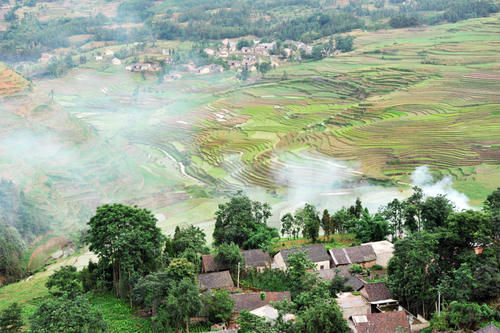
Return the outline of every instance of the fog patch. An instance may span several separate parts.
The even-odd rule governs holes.
[[[464,194],[452,188],[453,182],[451,176],[445,176],[439,181],[435,182],[428,166],[424,165],[416,168],[411,176],[412,184],[421,187],[425,196],[445,195],[455,206],[458,210],[471,209],[469,202],[469,198]]]

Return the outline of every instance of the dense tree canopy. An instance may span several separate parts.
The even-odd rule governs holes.
[[[227,203],[219,205],[216,215],[216,221],[213,236],[215,245],[233,242],[243,249],[248,249],[257,247],[265,248],[268,246],[272,238],[279,236],[276,229],[268,227],[266,223],[271,215],[270,206],[266,203],[263,204],[257,201],[252,201],[240,192]]]
[[[107,204],[97,208],[96,215],[90,219],[87,240],[90,245],[89,249],[98,255],[100,261],[112,267],[113,275],[113,285],[116,294],[123,297],[129,294],[130,287],[124,291],[119,289],[119,284],[128,279],[134,273],[144,275],[155,270],[159,265],[164,241],[164,237],[156,224],[157,220],[150,211],[121,204]]]

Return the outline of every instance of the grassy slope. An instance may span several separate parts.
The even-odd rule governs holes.
[[[498,94],[500,75],[498,64],[498,35],[500,28],[497,16],[432,27],[373,32],[357,32],[355,51],[318,62],[300,64],[280,68],[268,74],[268,82],[237,89],[222,96],[211,108],[227,115],[231,123],[208,121],[197,137],[197,155],[202,158],[192,160],[202,169],[210,164],[211,174],[224,177],[224,171],[216,172],[212,168],[221,168],[230,171],[235,166],[222,163],[224,154],[239,153],[242,157],[244,172],[240,172],[239,182],[275,188],[269,176],[274,166],[271,162],[279,150],[288,150],[302,146],[310,147],[335,158],[361,161],[363,173],[371,177],[386,178],[408,182],[409,176],[417,165],[428,164],[436,174],[452,174],[455,179],[455,187],[467,193],[476,205],[500,183],[498,164],[500,157],[500,119],[497,114],[500,101]],[[284,81],[280,80],[285,70],[289,79]]]
[[[30,83],[10,68],[4,64],[0,62],[0,98],[3,97],[14,95],[26,89],[30,86]]]

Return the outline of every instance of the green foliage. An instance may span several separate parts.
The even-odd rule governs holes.
[[[259,245],[264,248],[271,243],[272,238],[279,235],[275,229],[271,228],[266,225],[267,221],[271,215],[270,206],[266,203],[263,204],[257,201],[252,201],[240,192],[238,192],[235,197],[231,198],[229,203],[220,205],[216,213],[216,221],[213,236],[215,245],[233,242],[244,249],[256,248],[254,246]]]
[[[377,264],[373,266],[369,269],[373,271],[378,270],[382,270],[384,267],[381,265]]]
[[[79,274],[74,266],[62,266],[60,269],[55,271],[48,279],[46,286],[49,290],[50,294],[54,296],[62,296],[64,295],[70,298],[74,298],[76,296],[81,294],[83,290]]]
[[[157,220],[150,211],[120,204],[107,204],[97,208],[96,215],[90,219],[87,240],[90,245],[89,249],[98,255],[101,263],[112,266],[113,274],[113,287],[116,294],[125,297],[126,293],[118,288],[120,282],[131,276],[133,272],[143,276],[159,267],[164,239],[160,229],[156,225]]]
[[[341,51],[342,52],[349,52],[353,50],[353,46],[354,38],[353,36],[337,36],[335,39],[335,47],[336,49]]]
[[[345,319],[343,318],[342,313],[334,299],[324,299],[307,308],[297,319],[296,327],[298,332],[311,333],[348,333],[350,330]]]
[[[350,268],[349,266],[349,271],[352,273],[356,273],[358,274],[363,272],[363,267],[359,264],[353,264]]]
[[[246,40],[242,39],[238,41],[237,46],[237,50],[241,50],[244,47],[250,47],[254,44],[252,43],[254,42]]]
[[[21,261],[24,253],[24,249],[23,242],[20,237],[19,234],[15,228],[7,226],[0,222],[0,275],[5,277],[4,283],[12,282],[22,277],[24,272],[23,265]]]
[[[268,62],[263,62],[259,64],[257,68],[259,72],[263,75],[264,75],[271,70],[271,64]]]
[[[217,247],[214,259],[219,266],[224,267],[229,267],[233,272],[237,270],[238,264],[239,262],[242,268],[245,266],[244,258],[240,251],[240,248],[235,243],[231,242],[230,244],[224,243]]]
[[[22,308],[16,303],[12,303],[9,307],[0,313],[0,332],[5,333],[17,333],[22,332],[22,328],[24,324],[21,316]]]
[[[174,258],[170,263],[166,270],[167,276],[171,279],[176,280],[180,280],[186,278],[194,279],[195,275],[196,275],[197,269],[195,265],[184,258]]]
[[[295,215],[295,219],[299,225],[303,226],[303,236],[310,238],[315,243],[319,236],[320,221],[318,213],[316,209],[313,205],[307,204],[303,208],[296,211]]]
[[[185,278],[175,283],[172,287],[168,295],[159,308],[157,317],[155,319],[155,326],[160,330],[164,330],[168,332],[173,329],[179,329],[185,326],[189,328],[189,318],[198,314],[202,307],[197,284],[191,278]]]
[[[152,315],[156,317],[157,310],[163,299],[168,295],[173,283],[168,273],[164,272],[155,272],[157,273],[152,273],[140,279],[133,289],[133,303],[140,306],[147,311],[151,311]]]
[[[433,235],[425,233],[418,233],[409,237],[402,239],[395,243],[394,256],[390,261],[388,267],[388,286],[393,296],[400,300],[403,306],[413,313],[422,313],[418,311],[431,310],[435,300],[435,293],[434,289],[440,276],[439,272],[437,251],[438,241]]]
[[[336,298],[338,293],[343,292],[348,290],[346,289],[351,289],[353,288],[348,288],[345,284],[346,281],[347,283],[348,278],[340,275],[338,271],[337,270],[334,277],[332,280],[329,285],[330,296]]]
[[[76,333],[94,332],[98,333],[107,331],[107,326],[100,313],[93,308],[86,297],[82,296],[77,296],[73,298],[64,297],[50,298],[46,299],[35,312],[31,319],[31,327],[30,332],[37,333],[51,333],[55,332]]]
[[[289,254],[287,265],[287,272],[288,282],[290,286],[290,290],[293,298],[303,292],[311,289],[313,285],[317,282],[317,276],[309,271],[316,268],[316,266],[307,256],[307,251],[297,251],[299,252]]]
[[[474,303],[462,303],[457,301],[450,303],[449,307],[446,313],[446,317],[450,328],[455,329],[473,329],[478,328],[478,325],[482,322],[488,322],[494,319],[499,320],[500,318],[500,314],[496,311],[492,310],[485,304],[481,305]]]
[[[260,290],[269,291],[286,291],[290,290],[289,281],[288,281],[286,273],[280,270],[276,270],[266,269],[261,273],[257,272],[255,269],[251,269],[247,272],[242,274],[242,279],[241,284],[247,287],[255,288]]]
[[[229,292],[224,290],[218,290],[210,294],[205,295],[202,300],[204,305],[204,311],[208,316],[209,320],[213,323],[217,323],[222,322],[227,323],[231,318],[233,314],[234,300],[229,296]]]
[[[294,222],[294,218],[292,214],[290,213],[286,213],[281,219],[281,232],[282,236],[288,235],[291,236],[295,236],[294,229],[293,231]]]
[[[417,16],[413,15],[412,16],[402,15],[392,16],[389,22],[389,25],[394,28],[401,28],[417,26],[419,25],[421,20]]]
[[[329,238],[330,234],[334,232],[335,228],[334,221],[332,217],[330,215],[327,209],[324,209],[322,217],[320,223],[326,237]]]
[[[176,227],[173,239],[173,253],[170,254],[175,257],[180,255],[188,249],[192,249],[200,253],[207,253],[208,249],[206,246],[206,236],[204,232],[199,227],[190,226],[183,228]]]
[[[443,195],[438,195],[434,197],[428,197],[421,205],[421,213],[424,230],[432,230],[439,227],[444,227],[447,218],[453,211],[453,206],[451,202]]]

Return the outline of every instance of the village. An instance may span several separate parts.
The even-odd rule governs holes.
[[[336,300],[352,332],[361,333],[408,332],[418,332],[429,326],[429,322],[419,315],[413,315],[393,298],[385,283],[379,279],[375,282],[371,280],[372,276],[384,273],[389,261],[393,257],[394,245],[387,240],[343,248],[333,248],[327,251],[323,244],[315,244],[302,247],[285,249],[281,250],[272,257],[261,249],[246,250],[242,251],[245,263],[242,271],[254,270],[258,272],[263,272],[267,269],[286,271],[289,257],[292,254],[303,251],[307,254],[307,258],[315,264],[316,268],[314,272],[321,281],[330,283],[337,275],[346,278],[345,286],[352,291],[338,293]],[[241,284],[239,279],[240,271],[235,282],[227,266],[218,265],[214,259],[214,255],[202,255],[202,264],[201,273],[196,277],[201,292],[208,292],[223,289],[231,292],[230,296],[234,301],[234,319],[229,325],[219,324],[212,327],[213,331],[230,333],[237,332],[238,326],[235,321],[241,311],[245,310],[270,322],[276,321],[278,317],[278,310],[273,307],[273,302],[291,301],[291,295],[290,291],[278,292],[258,292]],[[292,314],[286,314],[283,319],[294,321],[296,317]],[[192,318],[193,323],[204,318]]]
[[[151,48],[153,55],[145,57],[141,55],[144,44],[134,43],[125,47],[110,46],[103,49],[97,49],[90,52],[93,61],[98,64],[105,64],[113,66],[123,66],[126,71],[137,73],[150,73],[163,74],[163,81],[171,81],[179,79],[184,75],[203,75],[223,72],[229,70],[237,73],[258,71],[261,64],[265,64],[266,70],[275,69],[287,62],[296,62],[308,59],[320,59],[324,57],[339,55],[341,51],[334,48],[333,42],[313,46],[297,41],[290,40],[265,42],[257,40],[236,40],[224,39],[209,47],[199,48],[198,53],[202,56],[197,59],[190,59],[190,57],[179,57],[175,49],[157,48]],[[57,55],[44,52],[38,62],[43,63],[49,63],[57,59]]]

